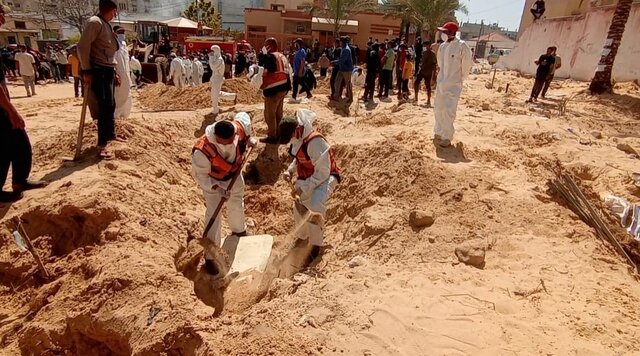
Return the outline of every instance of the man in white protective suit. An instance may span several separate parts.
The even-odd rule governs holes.
[[[198,85],[202,84],[202,81],[204,73],[204,68],[202,63],[199,59],[198,57],[191,56],[193,65],[192,84],[194,85]]]
[[[219,103],[220,99],[236,101],[236,94],[232,93],[222,92],[222,85],[224,81],[225,62],[221,54],[221,51],[219,45],[213,45],[209,54],[209,64],[212,74],[210,81],[211,81],[211,87],[212,109],[211,114],[217,115],[219,112]]]
[[[185,86],[191,85],[192,84],[192,80],[193,70],[192,63],[188,56],[184,56],[182,59],[183,65],[185,69]]]
[[[169,72],[169,80],[172,80],[176,88],[180,89],[184,88],[185,84],[184,72],[185,72],[184,66],[182,61],[177,57],[175,53],[171,53],[170,57],[171,61]]]
[[[129,57],[125,40],[125,29],[119,26],[114,26],[114,31],[120,44],[119,48],[115,53],[116,65],[115,70],[120,79],[120,85],[115,87],[114,93],[116,106],[115,105],[114,119],[126,119],[129,117],[132,107],[132,99],[130,94],[131,84]]]
[[[226,200],[228,223],[232,234],[238,236],[246,236],[246,229],[244,209],[244,191],[245,185],[241,170],[248,146],[255,146],[257,141],[251,137],[251,118],[246,112],[238,112],[233,121],[222,120],[206,127],[204,135],[198,139],[192,150],[192,175],[203,192],[206,204],[205,227],[213,215],[223,196]],[[216,218],[206,237],[219,247],[221,246],[221,222],[222,214],[220,213]],[[215,264],[212,256],[205,256],[205,268],[210,275],[217,275],[220,267]],[[229,189],[229,185],[234,175],[239,175],[233,186]]]
[[[136,86],[137,87],[140,83],[142,76],[142,66],[140,62],[136,57],[132,55],[130,58],[131,80],[132,86]]]
[[[252,86],[252,87],[256,88],[259,92],[263,82],[264,67],[260,66],[257,64],[252,64],[249,68],[247,76],[247,78]]]
[[[439,68],[434,106],[435,121],[434,130],[435,139],[441,147],[449,147],[455,131],[454,126],[458,102],[463,88],[463,81],[466,79],[473,64],[471,51],[467,44],[456,37],[458,26],[455,22],[449,22],[438,28],[442,33],[442,40],[446,41],[440,45],[437,55],[437,61]]]
[[[294,173],[296,174],[296,180],[293,186],[296,199],[293,209],[296,226],[306,221],[299,231],[298,239],[307,240],[313,246],[310,257],[313,260],[323,252],[324,242],[323,230],[328,198],[340,180],[340,170],[337,164],[331,147],[324,137],[311,126],[317,117],[315,112],[305,109],[298,109],[295,117],[284,117],[279,125],[280,139],[281,144],[291,143],[289,154],[295,158],[283,175],[285,181],[290,182]]]

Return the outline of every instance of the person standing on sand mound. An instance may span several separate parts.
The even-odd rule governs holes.
[[[31,170],[32,158],[32,150],[28,135],[25,129],[25,124],[24,120],[10,101],[9,94],[4,87],[0,87],[0,203],[9,203],[21,199],[23,191],[45,187],[48,182],[40,181],[33,181],[27,180]],[[6,192],[2,190],[7,177],[10,165],[13,171],[12,180],[12,192]],[[5,21],[4,13],[9,11],[8,7],[0,4],[0,26],[4,25]]]
[[[279,135],[278,128],[283,115],[283,107],[284,99],[288,91],[292,88],[290,76],[290,66],[285,56],[278,51],[278,41],[274,38],[267,38],[262,49],[262,54],[264,70],[262,84],[260,88],[263,90],[264,102],[264,115],[266,123],[268,127],[268,136],[259,140],[268,144],[277,144]]]
[[[320,255],[324,244],[323,237],[323,232],[327,201],[335,187],[340,181],[340,170],[337,164],[331,147],[324,137],[312,127],[316,117],[315,113],[306,109],[298,109],[295,117],[285,117],[280,124],[280,144],[290,144],[289,154],[295,158],[282,177],[289,183],[292,183],[295,190],[294,195],[296,199],[293,209],[296,226],[303,224],[298,238],[302,240],[308,240],[313,247],[311,254],[312,260]],[[297,178],[295,183],[290,182],[295,171]]]
[[[439,141],[439,146],[444,147],[449,147],[454,134],[454,123],[456,116],[458,102],[462,91],[462,86],[463,82],[468,76],[473,63],[471,51],[467,44],[456,37],[458,26],[455,22],[449,22],[438,28],[442,33],[442,40],[446,41],[440,45],[437,54],[437,62],[440,69],[437,79],[436,95],[434,105],[435,122],[434,129],[435,140]]]
[[[81,66],[83,83],[89,89],[87,93],[92,115],[98,122],[98,146],[100,150],[100,158],[112,160],[113,156],[108,149],[108,142],[115,140],[121,140],[116,137],[114,116],[115,108],[114,86],[120,86],[120,78],[116,73],[116,53],[121,45],[118,40],[109,22],[116,17],[118,7],[115,0],[99,0],[99,14],[88,19],[77,46],[77,51]]]
[[[205,130],[205,134],[197,141],[192,150],[192,175],[202,190],[206,201],[205,227],[213,215],[218,205],[223,198],[227,200],[229,226],[234,236],[247,236],[244,211],[244,180],[241,171],[245,152],[248,145],[255,146],[256,142],[251,136],[251,120],[248,114],[244,112],[239,112],[232,121],[222,120],[208,126]],[[217,247],[221,247],[221,214],[219,214],[207,234],[207,238],[213,242]],[[215,276],[220,271],[214,260],[214,256],[206,255],[205,260],[205,268],[208,273]],[[233,186],[229,188],[230,183],[235,174],[239,175]]]

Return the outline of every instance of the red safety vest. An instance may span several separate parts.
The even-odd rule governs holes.
[[[236,153],[235,162],[230,163],[220,156],[215,145],[209,141],[205,134],[198,139],[193,148],[192,153],[198,150],[205,154],[211,164],[211,170],[209,174],[212,178],[221,181],[225,181],[230,179],[241,169],[243,162],[243,156],[247,143],[247,137],[242,124],[234,120],[233,123],[236,128],[236,134],[238,137],[238,143],[236,146]]]
[[[260,89],[264,90],[276,87],[280,85],[286,84],[289,79],[289,74],[288,65],[286,57],[282,54],[278,52],[274,52],[271,54],[275,57],[276,67],[276,72],[270,72],[265,69],[263,76],[263,82]]]
[[[296,154],[295,157],[297,161],[297,178],[303,180],[310,178],[314,174],[315,168],[307,152],[308,144],[311,140],[319,137],[323,139],[325,138],[318,132],[314,130],[311,134],[304,139],[301,147]],[[334,176],[340,183],[340,169],[337,165],[333,150],[329,147],[330,163],[330,174]]]

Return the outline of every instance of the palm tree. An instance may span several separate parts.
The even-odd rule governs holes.
[[[401,18],[409,23],[414,25],[418,34],[425,30],[429,31],[431,38],[434,38],[438,27],[449,21],[456,21],[455,12],[460,11],[466,14],[468,11],[465,5],[459,0],[383,0],[383,8],[386,8],[389,15]]]
[[[596,72],[592,80],[589,88],[590,92],[595,94],[612,93],[612,83],[611,81],[613,65],[623,36],[633,0],[619,0],[614,13],[600,61]]]
[[[404,34],[408,34],[410,27],[412,23],[411,10],[406,0],[382,0],[381,5],[381,10],[385,13],[385,17],[389,17],[400,18],[401,20],[400,30],[399,37],[402,38]]]
[[[342,26],[346,24],[349,19],[354,15],[360,12],[374,9],[377,5],[370,0],[325,0],[325,1],[303,4],[304,7],[313,15],[326,19],[328,23],[332,25],[334,38],[338,37]]]

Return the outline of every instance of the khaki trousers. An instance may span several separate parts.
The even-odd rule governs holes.
[[[271,137],[278,138],[278,127],[281,120],[283,116],[283,104],[287,91],[281,91],[272,96],[264,98],[264,115],[266,123],[268,127],[268,136]]]

